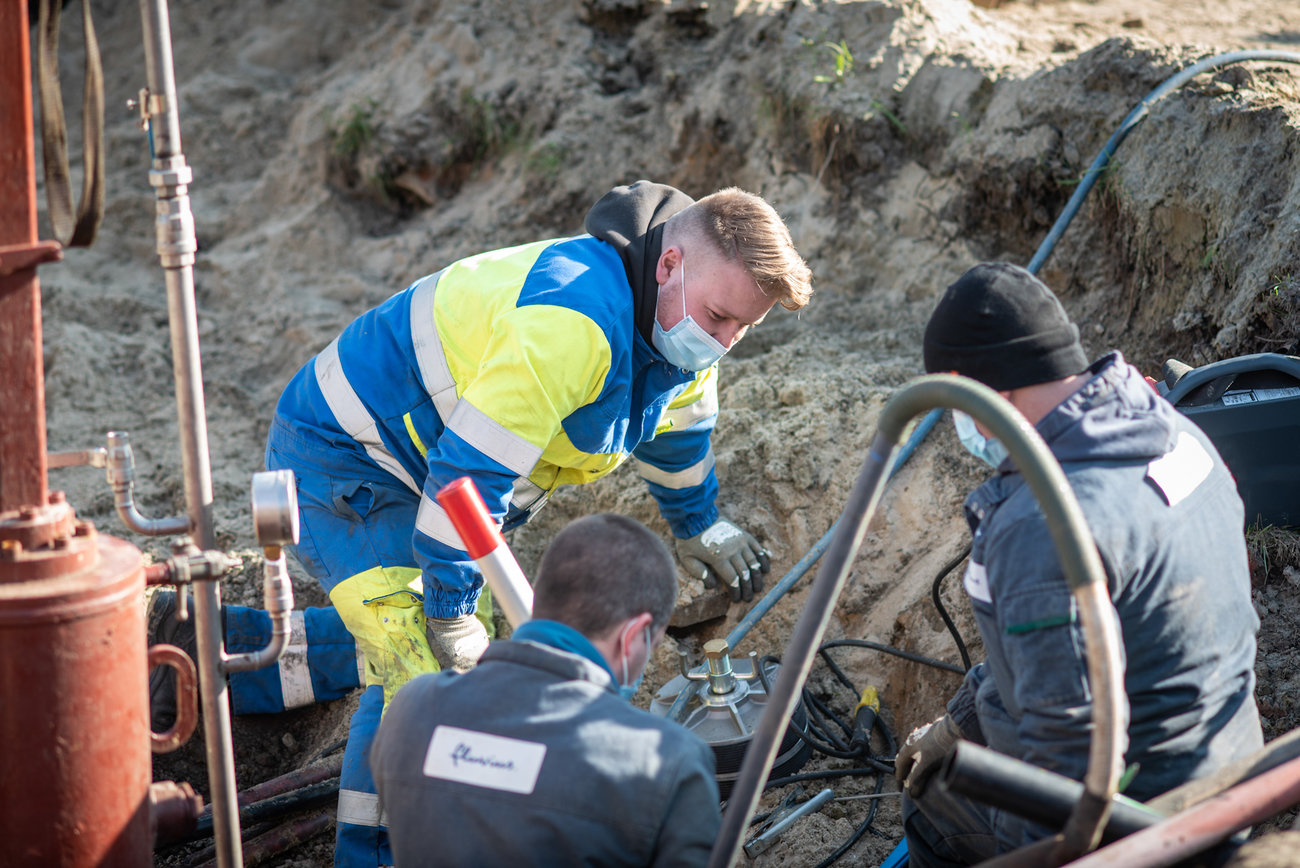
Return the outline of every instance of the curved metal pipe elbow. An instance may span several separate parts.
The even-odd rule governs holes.
[[[146,536],[160,536],[174,534],[187,534],[190,530],[189,518],[183,515],[157,519],[151,519],[143,515],[136,507],[133,496],[135,469],[133,454],[127,432],[108,432],[107,440],[106,478],[114,494],[114,504],[118,517],[128,529]]]
[[[267,645],[257,651],[230,656],[224,661],[223,668],[228,673],[249,671],[263,668],[277,661],[288,647],[291,630],[291,615],[294,603],[291,580],[287,570],[284,554],[276,547],[274,557],[269,552],[264,564],[264,578],[263,583],[264,605],[272,623],[271,637]]]

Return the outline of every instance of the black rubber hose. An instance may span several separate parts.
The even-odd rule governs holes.
[[[969,671],[972,665],[966,646],[954,622],[943,603],[940,594],[941,585],[946,576],[970,554],[971,547],[968,543],[963,549],[961,553],[944,566],[934,579],[931,590],[932,600],[940,616],[954,640],[962,659],[965,670]]]
[[[871,649],[896,656],[911,661],[927,665],[957,674],[964,675],[966,670],[957,665],[879,643],[867,640],[847,639],[827,641],[822,647],[826,648],[843,647],[858,647]]]

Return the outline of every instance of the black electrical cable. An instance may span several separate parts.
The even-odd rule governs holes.
[[[871,827],[879,807],[879,801],[873,799],[870,804],[867,815],[863,821],[843,843],[823,861],[817,864],[816,868],[827,868],[839,859],[852,848]],[[875,788],[873,792],[878,795],[882,790],[882,780],[878,774]]]
[[[827,641],[821,648],[846,647],[860,647],[875,650],[909,660],[958,674],[965,674],[966,670],[957,665],[918,654],[867,640],[845,639]]]
[[[819,655],[839,681],[856,695],[857,691],[856,687],[844,672],[835,662],[833,658],[827,653],[828,645],[824,644],[818,651]]]
[[[780,778],[769,779],[764,788],[773,788],[806,781],[846,777],[861,776],[876,773],[880,770],[873,767],[858,767],[843,769],[830,769],[817,772],[801,773]]]
[[[240,824],[246,826],[318,805],[337,798],[339,787],[339,777],[304,786],[293,791],[240,807],[239,812]],[[194,829],[184,838],[179,839],[176,844],[213,836],[213,819],[211,815],[199,817]]]
[[[790,727],[789,731],[813,749],[832,758],[863,760],[871,764],[874,770],[893,773],[893,766],[872,759],[860,751],[852,751],[842,742],[837,746],[834,735],[826,732],[819,718],[825,705],[805,687],[802,695],[806,716],[806,725],[803,730],[797,727]],[[780,662],[775,656],[768,655],[760,659],[759,664],[766,671],[770,662]],[[769,782],[764,789],[774,786]]]
[[[792,726],[790,731],[816,751],[834,758],[855,760],[867,766],[806,773],[768,780],[763,788],[769,789],[812,780],[875,775],[874,795],[883,792],[884,774],[894,774],[893,755],[897,749],[896,739],[880,715],[874,715],[870,728],[880,732],[890,756],[877,757],[870,754],[870,731],[857,749],[851,749],[836,732],[836,728],[852,740],[855,724],[847,723],[833,711],[829,704],[805,687],[802,692],[806,719],[805,732]],[[879,809],[879,801],[873,799],[862,822],[856,827],[853,833],[815,868],[827,868],[844,856],[869,831],[881,838],[887,837],[871,827]],[[887,647],[859,640],[838,640],[823,644],[818,653],[838,682],[859,698],[860,694],[853,682],[825,650],[838,646],[880,648]],[[779,663],[779,658],[769,655],[759,659],[758,664],[764,673],[768,672],[770,664]],[[768,812],[751,818],[750,825],[766,820],[774,812]],[[943,666],[951,666],[922,657],[919,662]]]
[[[818,737],[826,741],[840,751],[850,751],[847,738],[852,736],[852,728],[844,723],[820,697],[811,693],[805,698],[810,712],[809,718],[817,723],[815,731]],[[846,738],[841,738],[829,724],[836,724]]]
[[[954,640],[956,644],[966,670],[968,671],[972,666],[968,652],[960,633],[941,600],[940,591],[941,584],[945,577],[963,561],[968,557],[971,551],[971,545],[967,544],[959,554],[942,568],[932,583],[931,594],[932,600],[940,616]]]

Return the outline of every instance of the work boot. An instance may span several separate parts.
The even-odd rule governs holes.
[[[192,658],[196,660],[196,638],[193,603],[192,598],[187,600],[190,617],[182,622],[176,619],[176,592],[170,589],[159,589],[149,598],[146,613],[148,645],[167,644],[177,646]],[[153,668],[149,675],[151,727],[154,732],[166,731],[172,724],[176,715],[176,674],[171,666],[160,665]]]

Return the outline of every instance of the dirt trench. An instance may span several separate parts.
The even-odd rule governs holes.
[[[816,300],[801,316],[778,311],[724,362],[716,446],[723,512],[752,528],[774,554],[773,578],[786,574],[837,519],[886,399],[920,371],[920,333],[938,292],[971,264],[988,258],[1027,263],[1105,142],[1136,103],[1172,74],[1214,51],[1158,16],[1159,3],[1108,25],[1111,5],[925,0],[826,3],[585,0],[342,3],[172,3],[182,125],[200,246],[197,276],[219,544],[245,559],[224,599],[256,605],[261,581],[246,500],[277,394],[294,371],[357,314],[456,256],[579,230],[586,207],[609,186],[650,176],[699,196],[727,183],[760,192],[779,208],[815,272]],[[1200,77],[1158,103],[1125,141],[1041,272],[1080,323],[1091,355],[1116,346],[1150,375],[1170,356],[1195,364],[1250,352],[1298,353],[1298,67],[1246,63]],[[42,272],[50,449],[87,449],[111,429],[130,430],[140,466],[137,497],[148,515],[183,507],[164,300],[152,249],[152,206],[141,134],[129,117],[109,115],[109,214],[98,245]],[[959,504],[982,474],[942,422],[890,484],[832,620],[827,638],[862,638],[955,663],[956,645],[929,599],[933,581],[967,541]],[[1262,619],[1258,696],[1270,739],[1296,726],[1296,557],[1287,535],[1255,534],[1257,603]],[[354,698],[272,717],[236,719],[235,746],[240,787],[295,768],[343,739]],[[880,688],[886,720],[898,736],[938,713],[957,676],[881,653],[841,653],[854,684]],[[563,491],[509,542],[529,574],[549,538],[570,519],[604,509],[632,515],[669,536],[633,471],[623,469],[593,485]],[[696,654],[704,640],[726,634],[746,611],[683,579],[682,608],[695,607],[652,662],[640,702],[677,671],[676,647]],[[111,105],[120,104],[141,85],[139,24],[132,10],[96,2]],[[814,817],[753,865],[814,865],[861,822],[866,804],[847,802]],[[65,470],[51,480],[101,532],[122,533],[100,474]],[[780,654],[800,613],[814,568],[749,635],[758,654]],[[896,804],[885,800],[869,833],[837,865],[877,865],[899,835]],[[207,785],[200,738],[175,755],[157,758],[154,775]],[[950,576],[941,595],[976,661],[980,643],[963,597]],[[330,864],[329,835],[272,860],[275,866]],[[77,104],[78,34],[65,33],[65,102]],[[320,588],[297,581],[298,605],[325,605]],[[811,686],[831,702],[845,701],[820,668]],[[132,539],[152,556],[166,556],[166,540]],[[1275,48],[1300,24],[1272,22]],[[160,852],[158,864],[183,864],[190,852]]]

